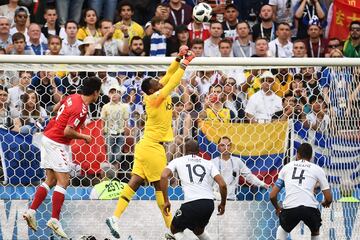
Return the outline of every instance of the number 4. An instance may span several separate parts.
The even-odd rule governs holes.
[[[294,180],[298,179],[299,181],[299,185],[303,184],[302,183],[302,180],[305,180],[305,177],[303,176],[305,171],[304,169],[302,170],[301,171],[299,176],[296,176],[297,167],[295,167],[293,171],[292,178],[292,179],[296,179]]]

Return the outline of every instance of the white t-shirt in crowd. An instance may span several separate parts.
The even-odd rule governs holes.
[[[239,177],[241,176],[245,178],[247,182],[256,186],[261,186],[261,187],[265,186],[265,183],[256,177],[239,157],[231,156],[231,158],[227,160],[224,160],[219,157],[217,157],[211,160],[219,171],[221,175],[226,183],[227,187],[227,199],[236,200],[236,191],[239,181]],[[214,184],[213,188],[216,193],[219,192],[219,188],[217,184]]]
[[[320,187],[322,191],[330,188],[324,170],[319,166],[315,164],[308,161],[303,160],[293,161],[284,166],[280,171],[278,179],[283,180],[284,182],[286,195],[283,204],[283,208],[286,209],[294,208],[300,206],[305,206],[310,207],[317,208],[319,204],[315,197],[314,192],[314,188],[319,181]]]
[[[280,97],[273,93],[273,91],[271,95],[266,95],[264,91],[260,90],[250,97],[246,106],[245,111],[245,112],[250,114],[253,115],[258,122],[266,122],[271,120],[274,113],[283,109],[282,105],[282,101]]]
[[[269,49],[272,57],[287,58],[291,58],[293,53],[293,43],[289,41],[288,41],[286,45],[282,45],[279,41],[277,37],[276,39],[270,42],[269,45]]]
[[[187,155],[182,157],[174,159],[168,164],[167,168],[173,172],[177,171],[184,193],[185,198],[185,202],[188,202],[200,199],[214,199],[214,196],[212,186],[213,180],[216,175],[219,175],[219,172],[213,163],[198,156],[194,155]]]

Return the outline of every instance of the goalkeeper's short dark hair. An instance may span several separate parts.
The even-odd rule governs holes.
[[[150,95],[150,92],[149,92],[151,88],[151,82],[152,78],[150,77],[146,78],[142,81],[141,87],[141,90],[148,95]]]
[[[97,77],[94,76],[90,77],[86,77],[83,81],[82,90],[81,88],[81,93],[86,96],[90,96],[91,95],[96,91],[100,91],[102,83],[100,79]]]
[[[313,154],[313,150],[311,145],[308,143],[302,143],[297,150],[297,153],[301,159],[308,160],[308,161],[311,160]]]

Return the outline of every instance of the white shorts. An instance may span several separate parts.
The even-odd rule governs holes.
[[[40,164],[41,168],[46,169],[51,169],[55,171],[56,172],[62,172],[66,173],[71,171],[72,161],[72,156],[71,149],[70,145],[61,144],[54,141],[45,136],[43,136],[41,142],[41,162]]]

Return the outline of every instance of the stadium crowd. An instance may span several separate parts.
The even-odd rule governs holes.
[[[176,56],[180,45],[187,45],[199,57],[238,57],[325,58],[360,57],[360,22],[351,22],[349,39],[344,42],[336,38],[327,38],[332,6],[330,0],[227,0],[221,1],[171,0],[167,1],[141,0],[68,0],[26,1],[10,0],[7,4],[0,6],[0,54],[37,55],[124,56]],[[350,114],[348,106],[356,105],[359,93],[358,80],[349,81],[350,72],[344,71],[344,85],[337,85],[336,100],[328,92],[334,83],[329,68],[315,68],[247,69],[240,68],[220,71],[187,71],[181,85],[173,94],[173,125],[175,141],[167,145],[168,160],[183,154],[181,148],[185,138],[196,136],[198,120],[203,119],[224,122],[264,123],[274,121],[292,119],[300,120],[305,127],[324,132],[329,130],[330,116],[343,116]],[[11,71],[1,70],[0,83],[0,127],[24,134],[33,134],[43,130],[52,114],[52,108],[62,97],[78,92],[85,76],[97,75],[102,81],[102,94],[97,104],[91,104],[89,120],[102,119],[104,123],[103,133],[107,143],[108,159],[117,170],[128,171],[121,163],[125,159],[122,151],[131,152],[131,146],[140,139],[145,125],[145,117],[140,86],[143,78],[150,75],[160,79],[164,72],[49,72]],[[196,22],[192,17],[192,9],[198,2],[208,2],[214,10],[210,23]]]

